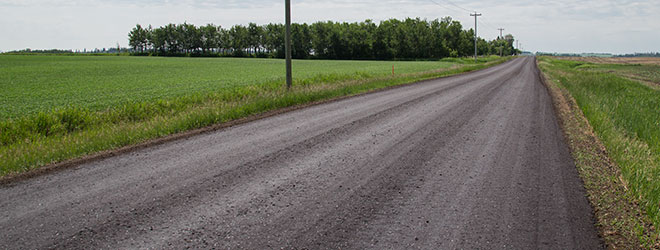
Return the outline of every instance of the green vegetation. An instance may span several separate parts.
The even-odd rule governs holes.
[[[660,84],[660,65],[646,64],[645,65],[641,64],[593,64],[589,64],[581,65],[580,69],[589,71],[598,72],[612,73],[632,79],[639,80],[656,84]]]
[[[157,100],[213,92],[220,92],[240,86],[284,82],[284,61],[271,59],[221,58],[174,58],[140,57],[48,56],[21,56],[7,55],[0,57],[0,86],[3,90],[0,94],[0,120],[51,111],[55,108],[77,107],[97,111],[103,110],[139,100],[149,102]],[[319,61],[301,60],[294,61],[295,75],[298,84],[313,81],[338,81],[350,79],[384,76],[390,75],[393,65],[397,74],[404,74],[450,67],[455,64],[450,60],[430,62],[343,61]]]
[[[624,65],[607,65],[554,59],[547,57],[542,57],[540,65],[542,70],[570,93],[583,113],[606,148],[610,158],[620,167],[622,178],[629,196],[637,200],[657,229],[660,224],[660,91],[637,81],[629,79],[631,75],[651,81],[658,74],[649,74],[650,68],[658,66]],[[618,73],[624,76],[615,75]]]
[[[0,56],[0,124],[0,176],[25,171],[48,164],[137,143],[164,136],[228,121],[275,109],[343,96],[352,95],[390,86],[480,69],[509,59],[495,57],[481,58],[478,65],[470,59],[451,59],[427,62],[330,61],[294,61],[295,85],[289,92],[283,86],[284,61],[272,59],[211,58],[98,57],[54,56],[13,56]],[[396,75],[390,75],[394,64]]]
[[[464,30],[460,22],[454,20],[450,17],[430,21],[417,18],[408,18],[404,20],[391,19],[375,23],[370,20],[358,23],[318,22],[311,24],[292,24],[292,57],[299,59],[375,59],[382,60],[405,59],[437,59],[449,57],[466,57],[474,54],[474,33],[472,29]],[[236,56],[248,56],[284,58],[284,25],[276,24],[258,25],[252,22],[246,26],[236,25],[228,29],[210,24],[199,26],[184,24],[169,24],[155,29],[150,26],[144,28],[139,24],[129,32],[129,43],[136,54],[145,55]],[[519,53],[513,46],[515,38],[509,34],[491,41],[478,38],[478,55],[511,55]]]

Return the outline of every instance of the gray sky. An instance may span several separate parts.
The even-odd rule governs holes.
[[[522,0],[360,0],[356,1],[338,0],[292,0],[293,22],[336,21],[362,21],[366,19],[377,21],[392,18],[418,17],[432,19],[450,16],[468,28],[473,27],[474,19],[469,16],[469,10],[476,10],[484,15],[479,22],[478,32],[480,36],[490,40],[497,36],[499,27],[505,28],[505,33],[511,33],[518,39],[525,50],[555,52],[598,52],[621,53],[660,51],[660,0],[585,0],[556,0],[544,1]],[[159,26],[169,23],[181,23],[185,21],[197,25],[212,23],[225,27],[252,22],[263,24],[272,22],[283,23],[284,0],[225,0],[221,1],[199,0],[0,0],[0,52],[27,48],[38,49],[58,48],[63,49],[73,49],[113,47],[118,43],[123,47],[127,46],[127,33],[137,24]]]

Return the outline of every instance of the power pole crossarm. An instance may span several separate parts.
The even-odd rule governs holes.
[[[475,32],[474,37],[475,43],[474,41],[475,47],[475,56],[474,54],[475,60],[475,64],[477,61],[477,28],[477,17],[482,15],[482,14],[475,12],[474,14],[470,14],[470,16],[474,16],[475,18]]]

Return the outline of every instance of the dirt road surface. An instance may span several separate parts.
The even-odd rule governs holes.
[[[180,248],[262,249],[267,248],[323,249],[331,248],[368,249],[505,249],[598,249],[602,246],[593,222],[592,211],[554,114],[549,94],[540,81],[533,57],[527,57],[469,74],[434,80],[303,109],[90,163],[0,187],[0,249],[53,248],[73,249]]]

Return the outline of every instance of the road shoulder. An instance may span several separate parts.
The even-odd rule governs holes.
[[[559,119],[561,127],[581,178],[587,191],[587,195],[594,210],[598,231],[609,249],[660,249],[660,245],[654,226],[637,203],[635,198],[627,195],[628,188],[616,163],[609,158],[606,148],[594,133],[593,129],[569,92],[541,71],[541,80],[548,89],[551,95],[556,114]],[[656,242],[654,246],[652,242]]]

